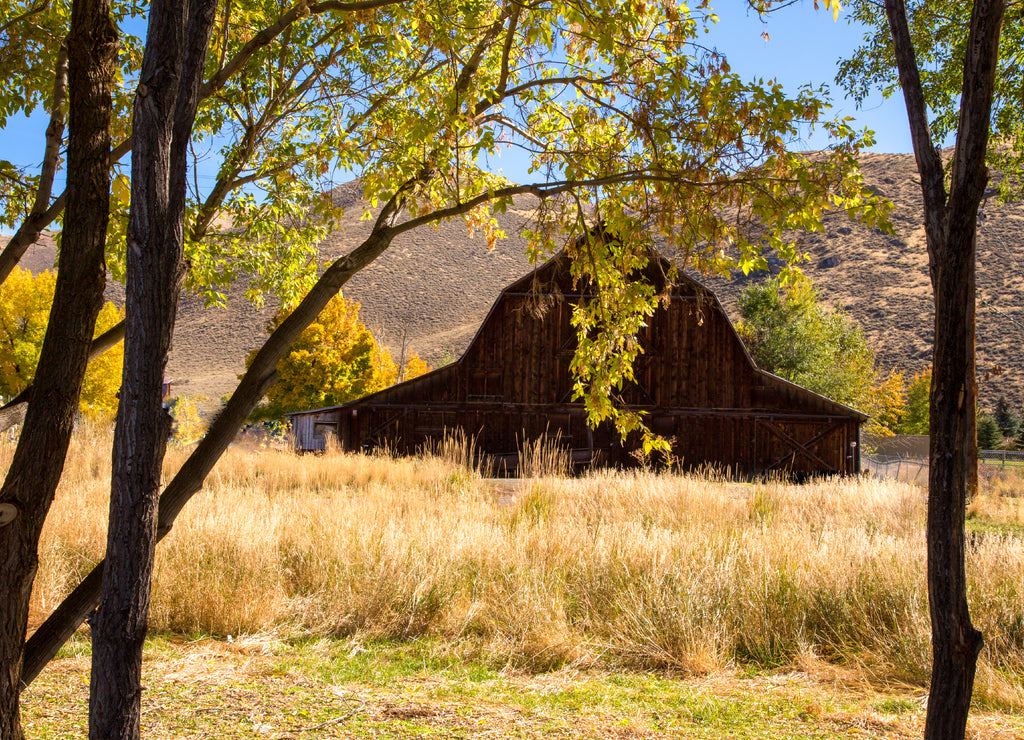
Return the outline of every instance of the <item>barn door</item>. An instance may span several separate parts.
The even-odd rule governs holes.
[[[844,421],[813,421],[809,420],[789,421],[762,418],[756,420],[758,431],[758,463],[762,471],[782,470],[800,473],[818,473],[825,474],[846,472],[844,461]]]

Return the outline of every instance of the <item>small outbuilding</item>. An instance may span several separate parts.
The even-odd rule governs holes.
[[[428,374],[340,406],[290,414],[297,450],[324,450],[326,433],[333,435],[344,450],[357,451],[382,447],[408,455],[458,429],[475,439],[477,449],[506,471],[515,471],[523,442],[544,436],[565,448],[576,465],[633,465],[636,461],[610,424],[590,429],[582,402],[573,400],[570,364],[578,340],[570,319],[573,303],[589,298],[588,290],[574,286],[564,251],[503,291],[461,359]],[[619,393],[622,404],[645,413],[647,426],[671,442],[674,457],[684,468],[713,465],[746,475],[778,471],[800,474],[851,474],[860,470],[859,429],[866,415],[757,368],[714,293],[683,274],[668,285],[669,262],[657,255],[646,270],[646,278],[667,295],[640,334],[643,353],[635,362],[635,380]]]

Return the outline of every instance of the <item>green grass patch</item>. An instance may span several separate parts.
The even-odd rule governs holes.
[[[662,672],[561,670],[537,675],[505,670],[451,655],[441,642],[362,642],[354,640],[279,640],[268,636],[227,641],[157,635],[148,640],[144,667],[143,732],[149,738],[194,737],[266,738],[575,738],[680,737],[713,740],[728,738],[859,738],[920,735],[924,712],[920,694],[895,689],[865,692],[863,685],[847,688],[833,678],[824,682],[799,672],[721,672],[688,676]],[[88,642],[78,637],[24,695],[24,723],[33,738],[70,738],[84,735],[88,692]],[[1014,714],[988,711],[974,713],[971,724],[976,738],[1018,736],[1024,733],[1024,720]]]
[[[1024,524],[1013,522],[998,521],[981,517],[967,517],[965,524],[965,529],[970,534],[972,533],[983,536],[993,534],[1020,538],[1024,538]]]
[[[902,715],[907,713],[920,711],[921,707],[921,703],[912,699],[897,697],[887,697],[873,704],[875,710],[883,714],[894,715]]]

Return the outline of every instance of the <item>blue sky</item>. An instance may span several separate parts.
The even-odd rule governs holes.
[[[775,12],[764,22],[748,9],[745,0],[728,0],[713,5],[720,20],[718,26],[707,37],[718,50],[724,52],[733,71],[746,79],[761,77],[765,79],[775,78],[790,91],[805,83],[828,84],[831,88],[834,106],[833,113],[852,116],[856,119],[856,128],[871,128],[876,134],[875,152],[908,153],[912,147],[903,99],[898,94],[886,101],[878,94],[858,110],[853,101],[844,99],[843,92],[834,81],[839,60],[850,56],[860,43],[864,32],[863,27],[848,23],[844,12],[840,12],[838,22],[823,6],[815,12],[811,0],[806,0]],[[807,148],[819,148],[825,144],[811,140]],[[762,32],[768,32],[768,41],[761,36]]]
[[[777,79],[789,92],[806,83],[831,85],[835,107],[832,113],[854,116],[857,128],[869,127],[875,131],[877,143],[873,150],[881,152],[909,152],[911,146],[903,101],[899,95],[885,102],[878,96],[858,111],[852,101],[843,99],[842,92],[834,83],[837,60],[853,53],[862,36],[862,29],[848,24],[842,12],[837,22],[830,12],[823,9],[815,11],[811,0],[806,0],[774,13],[764,22],[749,10],[745,0],[721,0],[714,5],[721,22],[712,32],[704,37],[707,44],[725,53],[733,71],[745,78]],[[30,121],[16,116],[9,120],[0,138],[0,157],[30,168],[38,167],[44,143],[45,117],[37,112]],[[493,159],[491,164],[513,180],[523,181],[526,177],[525,167],[507,159]],[[806,140],[800,148],[815,149],[825,147],[826,141],[819,135]],[[215,172],[200,172],[200,182],[212,179]],[[761,35],[767,31],[768,41]]]
[[[856,129],[869,128],[875,132],[876,143],[872,151],[890,153],[910,153],[912,147],[903,99],[900,94],[886,100],[877,94],[858,109],[852,100],[844,99],[843,91],[834,81],[840,59],[850,56],[860,44],[864,31],[862,26],[849,24],[842,10],[837,21],[820,1],[821,9],[816,11],[811,0],[804,0],[774,12],[763,21],[749,7],[746,0],[710,0],[720,20],[710,33],[702,37],[702,43],[725,54],[733,72],[745,79],[777,79],[791,94],[804,84],[828,84],[832,92],[833,108],[829,116],[853,116]],[[492,159],[490,164],[515,182],[528,182],[526,167],[505,157]],[[797,145],[802,150],[822,149],[827,145],[827,138],[819,132]]]

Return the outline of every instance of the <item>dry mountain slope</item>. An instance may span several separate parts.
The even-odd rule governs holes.
[[[399,355],[403,342],[435,363],[458,356],[465,348],[501,289],[530,269],[521,232],[532,212],[532,202],[525,197],[498,220],[508,237],[489,252],[481,235],[471,238],[460,221],[401,235],[384,255],[350,281],[344,294],[361,302],[363,320]],[[932,303],[921,217],[921,196],[912,155],[866,154],[861,161],[867,183],[894,202],[894,237],[854,223],[839,214],[828,215],[826,232],[802,236],[801,243],[811,260],[803,266],[827,303],[844,309],[861,323],[885,367],[899,366],[911,372],[926,368],[930,360]],[[1019,408],[1024,407],[1024,359],[1020,350],[1024,332],[1024,204],[1000,204],[993,198],[986,203],[979,241],[979,298],[978,364],[982,374],[997,366],[1004,372],[981,380],[982,404],[989,407],[1003,393]],[[261,344],[274,304],[259,311],[245,300],[242,288],[231,291],[226,309],[203,309],[201,299],[184,296],[168,374],[179,381],[176,392],[216,399],[233,388],[247,353]],[[332,191],[337,202],[348,207],[338,229],[322,245],[323,261],[339,256],[357,245],[370,227],[360,217],[363,209],[355,183],[348,183]],[[749,279],[763,279],[761,274],[751,278],[709,281],[735,319],[735,297]],[[52,243],[33,248],[22,264],[36,271],[53,265]],[[124,294],[117,285],[107,292],[115,301]]]
[[[345,296],[361,302],[361,319],[388,345],[398,360],[404,343],[434,364],[455,358],[465,349],[501,289],[530,269],[521,232],[534,210],[530,199],[523,198],[499,218],[500,227],[509,236],[489,251],[481,233],[470,237],[462,221],[439,224],[437,228],[424,228],[399,236],[385,254],[351,279],[344,289]],[[183,294],[166,376],[175,380],[174,393],[204,397],[214,401],[234,389],[248,353],[261,345],[266,336],[266,325],[279,306],[271,300],[260,310],[246,300],[244,285],[228,291],[226,308],[205,308],[201,297]],[[348,183],[332,191],[335,202],[346,209],[336,231],[321,245],[321,262],[327,262],[355,248],[370,230],[372,222],[360,219],[364,209],[356,183]],[[52,268],[57,254],[53,240],[45,238],[31,248],[20,265],[35,272]],[[110,284],[106,296],[120,304],[124,295],[122,285]]]
[[[883,367],[900,367],[912,373],[930,366],[933,329],[933,305],[922,215],[922,196],[913,155],[867,154],[860,158],[866,184],[894,202],[892,220],[896,233],[891,236],[849,221],[841,213],[827,216],[825,233],[802,236],[801,244],[811,260],[802,266],[829,305],[843,308],[862,325]],[[1024,277],[1024,202],[1001,203],[993,195],[984,203],[978,239],[978,319],[977,346],[981,406],[991,409],[999,395],[1005,395],[1017,409],[1024,408]],[[745,281],[710,281],[726,305],[734,312],[735,298]]]

